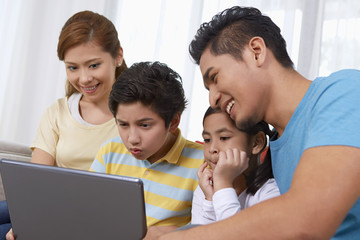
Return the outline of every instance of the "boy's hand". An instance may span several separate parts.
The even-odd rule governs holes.
[[[224,188],[233,188],[233,182],[242,172],[248,168],[248,164],[249,160],[245,152],[241,151],[236,148],[232,148],[234,149],[229,149],[225,152],[221,151],[219,154],[219,159],[217,163],[216,167],[213,173],[214,185],[214,192]]]
[[[211,201],[212,201],[212,197],[214,193],[214,190],[212,182],[213,176],[213,172],[211,169],[207,168],[208,164],[206,161],[203,165],[201,165],[197,172],[197,176],[198,174],[200,188],[201,188],[205,196],[206,200]]]

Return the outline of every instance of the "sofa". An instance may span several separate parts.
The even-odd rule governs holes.
[[[30,161],[31,157],[31,151],[29,147],[22,144],[15,143],[7,141],[4,141],[0,140],[0,159],[4,158],[7,159],[22,161]],[[1,177],[1,171],[0,173],[0,201],[5,200],[5,196]]]

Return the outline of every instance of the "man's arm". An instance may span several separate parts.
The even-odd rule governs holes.
[[[332,237],[350,209],[360,197],[360,148],[341,146],[325,146],[311,148],[305,151],[294,174],[292,183],[288,192],[278,197],[263,202],[242,211],[232,217],[220,222],[163,235],[160,239],[237,239],[241,238],[246,239],[328,239]]]

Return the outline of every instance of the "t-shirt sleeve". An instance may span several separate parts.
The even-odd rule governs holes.
[[[106,147],[108,145],[104,144],[100,147],[100,148],[89,170],[89,171],[102,173],[106,173],[106,166],[104,158],[105,157]]]
[[[305,149],[312,147],[330,145],[340,145],[360,147],[360,139],[359,141],[360,131],[359,123],[360,115],[360,95],[359,91],[360,87],[360,79],[356,79],[349,71],[335,78],[335,80],[323,91],[321,96],[313,107],[311,120],[307,129],[308,135],[307,141],[305,144]]]
[[[59,128],[57,122],[57,114],[59,110],[57,106],[57,103],[55,103],[47,109],[41,117],[36,136],[34,141],[32,145],[31,146],[31,150],[34,150],[34,148],[38,148],[48,153],[55,159],[56,157],[56,148],[59,138]]]

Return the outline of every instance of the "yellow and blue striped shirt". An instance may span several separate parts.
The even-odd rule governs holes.
[[[198,184],[197,171],[204,161],[203,152],[203,145],[189,141],[182,137],[180,130],[178,130],[176,141],[168,153],[162,158],[152,164],[146,160],[139,160],[133,157],[131,153],[127,150],[120,137],[113,138],[102,145],[89,171],[134,177],[139,178],[144,182],[144,192],[147,221],[147,226],[183,226],[190,222],[193,193]]]

